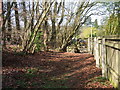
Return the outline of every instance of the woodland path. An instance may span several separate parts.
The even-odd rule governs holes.
[[[50,51],[52,52],[42,52],[36,53],[33,55],[29,55],[15,54],[11,52],[3,52],[3,87],[13,88],[56,88],[109,88],[113,89],[112,85],[110,85],[109,81],[103,78],[101,78],[101,69],[95,67],[95,61],[93,55],[91,55],[87,53],[79,53],[61,52],[54,52]]]

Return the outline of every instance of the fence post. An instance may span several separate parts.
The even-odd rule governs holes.
[[[90,42],[91,46],[91,49],[90,54],[93,54],[94,48],[93,49],[94,45],[93,47],[94,43],[94,41],[92,37],[91,39],[91,44]]]
[[[88,51],[90,54],[90,45],[91,47],[90,42],[90,38],[88,38]]]
[[[106,60],[106,51],[105,42],[105,38],[103,38],[102,41],[102,76],[107,78],[107,73]]]
[[[94,52],[96,63],[96,67],[100,67],[99,56],[99,50],[98,45],[99,41],[98,43],[98,38],[96,36],[94,39]]]
[[[116,70],[117,69],[118,76],[117,74],[117,86],[120,90],[120,51],[118,49],[116,53],[116,58],[118,68],[117,66]],[[118,42],[117,46],[120,50],[120,42]]]
[[[119,82],[118,85],[119,83],[118,87],[120,90],[120,51],[118,51],[118,65],[119,63],[118,68],[118,74],[119,72],[118,81]],[[120,42],[118,45],[118,46],[120,50]]]

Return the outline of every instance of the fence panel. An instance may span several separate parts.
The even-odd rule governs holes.
[[[90,41],[94,41],[91,43],[94,43],[94,47],[93,45],[94,48],[90,49],[90,51],[91,53],[94,49],[94,52],[93,53],[96,60],[96,67],[98,67],[102,68],[102,76],[108,78],[110,80],[114,87],[120,88],[120,37],[116,36],[118,37],[95,37],[94,40],[88,40]]]

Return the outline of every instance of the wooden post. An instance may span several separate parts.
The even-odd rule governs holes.
[[[94,57],[97,63],[96,54],[96,44],[97,42],[96,41],[97,37],[95,37],[94,40],[94,48],[93,46],[94,50],[94,54],[93,52],[94,56]]]
[[[119,89],[117,90],[120,90],[120,51],[118,49],[116,52],[116,60],[117,64],[116,62],[117,66],[116,71],[118,73],[117,78],[117,86]],[[117,47],[118,48],[120,49],[120,42],[118,42]]]
[[[3,24],[2,17],[2,0],[0,0],[0,90],[2,89],[2,22]]]
[[[102,41],[102,76],[107,78],[107,73],[106,60],[106,53],[105,42],[105,38],[103,38]]]
[[[90,38],[90,54],[93,54],[92,51],[93,50],[92,45],[92,38]]]
[[[119,72],[118,81],[118,87],[120,90],[120,51],[118,51],[118,74]],[[118,46],[120,50],[120,41],[118,45]]]
[[[100,67],[99,56],[99,52],[98,48],[99,50],[98,45],[98,38],[96,36],[94,39],[94,52],[96,63],[96,67]]]
[[[91,48],[90,42],[90,38],[88,38],[88,53],[90,53],[90,46]]]
[[[91,44],[90,42],[91,46],[91,50],[90,53],[93,54],[93,42],[92,38],[93,40],[92,31],[92,24],[91,26],[91,42],[90,40]]]
[[[1,38],[2,40],[2,26],[3,22],[2,15],[2,0],[0,0],[0,44],[2,44],[1,40],[2,42]]]

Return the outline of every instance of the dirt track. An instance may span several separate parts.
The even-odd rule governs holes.
[[[29,55],[23,56],[25,55],[20,55],[12,53],[4,52],[3,55],[3,87],[14,88],[20,88],[18,87],[25,88],[109,88],[113,89],[112,85],[110,85],[109,81],[103,78],[101,78],[101,69],[96,68],[95,65],[95,61],[93,55],[92,55],[85,53],[77,53],[59,52],[42,52],[36,53],[33,55]]]

